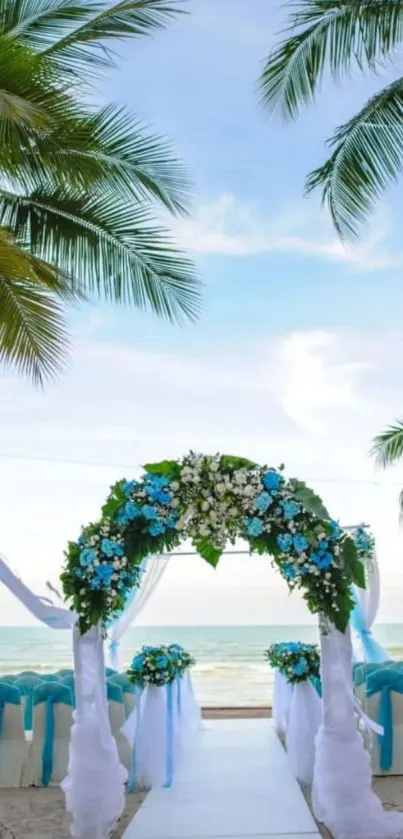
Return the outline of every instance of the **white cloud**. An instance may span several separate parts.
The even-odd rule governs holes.
[[[402,338],[388,333],[372,337],[341,332],[307,331],[287,334],[258,345],[204,352],[199,355],[150,353],[117,343],[78,341],[74,366],[55,388],[39,394],[22,381],[9,376],[3,378],[0,411],[0,468],[1,549],[9,556],[21,575],[39,593],[45,593],[46,578],[56,583],[66,542],[77,535],[81,524],[96,516],[111,483],[120,477],[138,474],[142,462],[180,455],[189,449],[233,452],[276,465],[284,461],[289,471],[312,483],[324,496],[330,509],[345,521],[368,519],[375,527],[390,576],[395,573],[400,554],[395,503],[398,487],[348,484],[350,480],[389,481],[391,476],[377,476],[366,456],[372,434],[397,415],[401,406],[399,383],[403,372]],[[210,616],[199,590],[226,592],[227,571],[215,577],[201,564],[193,565],[186,583],[183,565],[173,565],[159,597],[146,618],[176,621],[191,613],[200,621]],[[24,620],[24,615],[0,589],[1,619]],[[243,620],[265,620],[264,599],[246,604]],[[273,578],[267,577],[268,610]],[[187,607],[180,611],[179,592],[186,599]],[[284,605],[292,622],[292,605],[284,599]],[[251,570],[250,589],[259,587]]]
[[[239,201],[231,194],[223,194],[213,201],[200,207],[195,217],[190,219],[181,219],[174,222],[174,233],[183,248],[197,253],[242,256],[275,252],[299,254],[308,257],[345,263],[360,270],[371,271],[390,268],[397,268],[403,266],[403,253],[392,253],[387,247],[389,229],[381,210],[366,238],[354,247],[344,245],[334,234],[322,211],[314,211],[313,206],[307,203],[300,206],[298,213],[280,213],[279,216],[266,218],[255,208]]]

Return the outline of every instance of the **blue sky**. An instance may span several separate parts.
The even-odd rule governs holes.
[[[263,0],[189,0],[189,14],[152,38],[119,46],[119,69],[99,86],[98,99],[123,103],[173,141],[195,181],[192,217],[172,222],[176,239],[195,256],[205,285],[203,314],[197,325],[176,329],[148,315],[93,304],[72,316],[73,342],[70,368],[60,382],[41,394],[9,372],[0,371],[1,550],[38,593],[45,593],[46,579],[57,580],[66,540],[76,537],[81,524],[96,516],[110,484],[123,474],[137,474],[140,463],[166,456],[181,456],[188,448],[239,453],[275,465],[284,461],[291,472],[310,482],[324,497],[334,516],[348,524],[363,520],[372,524],[378,542],[383,586],[381,620],[399,620],[402,542],[397,523],[396,497],[403,482],[403,468],[377,474],[367,454],[374,433],[403,413],[402,252],[399,223],[400,185],[387,193],[355,250],[341,247],[316,199],[303,198],[304,175],[325,158],[324,141],[382,82],[357,76],[336,90],[327,81],[315,107],[305,110],[297,122],[287,125],[261,111],[256,88],[262,62],[285,18],[280,3]],[[144,622],[291,622],[310,619],[296,596],[289,600],[282,581],[268,570],[266,561],[228,558],[215,574],[198,559],[173,561],[144,617]],[[0,622],[19,624],[29,619],[7,594],[0,591]]]

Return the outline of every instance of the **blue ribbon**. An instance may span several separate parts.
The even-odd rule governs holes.
[[[166,746],[166,780],[164,786],[166,788],[171,788],[173,781],[174,759],[173,751],[174,745],[173,704],[173,682],[171,682],[166,685],[167,700],[167,711]]]
[[[24,728],[28,731],[32,730],[33,726],[33,692],[31,689],[26,696],[26,700],[24,716]]]
[[[109,645],[109,650],[110,660],[113,667],[117,668],[119,660],[118,652],[119,654],[120,641],[116,640],[117,641],[111,641]]]
[[[45,712],[45,730],[44,743],[42,757],[42,784],[46,787],[49,783],[52,775],[53,767],[54,730],[54,714],[53,697],[49,697],[46,699]]]
[[[366,693],[368,698],[378,693],[380,694],[378,715],[378,721],[384,730],[383,736],[378,736],[378,740],[380,748],[380,766],[383,771],[388,771],[391,767],[393,763],[393,713],[391,691],[403,694],[403,674],[396,670],[386,668],[382,668],[369,675],[368,679]]]
[[[134,792],[136,787],[137,765],[137,751],[136,747],[138,734],[140,726],[140,718],[141,698],[143,690],[143,685],[135,685],[135,704],[137,717],[136,722],[136,730],[132,748],[131,760],[130,764],[128,786],[127,788],[129,793]]]
[[[366,661],[374,663],[382,663],[388,660],[388,656],[379,643],[374,638],[371,629],[367,626],[363,612],[356,595],[354,588],[353,586],[351,589],[355,605],[350,617],[351,626],[357,635],[361,642]]]
[[[322,697],[322,685],[321,680],[319,677],[311,676],[309,680],[315,689],[317,693],[320,698]]]

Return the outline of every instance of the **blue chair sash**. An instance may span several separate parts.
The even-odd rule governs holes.
[[[73,706],[73,701],[71,691],[67,686],[60,683],[48,682],[35,688],[33,695],[33,704],[35,706],[41,703],[45,703],[45,722],[44,741],[42,753],[42,771],[41,782],[44,786],[48,785],[52,777],[53,769],[54,738],[55,732],[54,705],[61,703],[69,706]]]
[[[403,694],[403,673],[397,669],[387,668],[381,668],[371,673],[368,678],[366,692],[367,698],[380,693],[378,716],[378,721],[384,730],[384,735],[379,737],[380,753],[380,766],[383,771],[387,771],[393,766],[393,719],[392,692]]]

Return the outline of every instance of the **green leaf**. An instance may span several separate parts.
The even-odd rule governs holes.
[[[198,539],[194,539],[193,544],[195,548],[201,557],[207,561],[212,567],[216,567],[221,557],[222,553],[222,549],[216,547],[210,543],[208,539],[202,538]]]
[[[363,563],[359,560],[357,549],[353,540],[350,536],[346,536],[341,543],[341,559],[343,563],[345,572],[347,577],[360,588],[366,588],[365,575],[365,571]]]
[[[102,514],[103,518],[109,517],[113,518],[118,509],[127,501],[123,488],[125,483],[125,478],[112,486],[111,491],[105,503],[102,508]]]
[[[256,468],[257,464],[253,462],[248,459],[235,456],[227,455],[222,455],[220,459],[220,465],[224,468],[230,468],[234,470],[243,469],[249,469]]]
[[[180,469],[179,465],[177,461],[164,460],[164,461],[157,463],[152,463],[146,464],[142,467],[146,470],[145,471],[151,474],[165,476],[171,479],[177,478],[180,473]]]
[[[329,520],[330,516],[320,497],[303,482],[296,479],[290,479],[289,483],[293,489],[295,500],[302,504],[305,510],[318,518],[324,520]]]
[[[382,432],[374,438],[373,445],[371,451],[371,455],[375,457],[377,465],[384,468],[401,460],[403,456],[403,420],[397,420],[394,425],[389,426]]]
[[[347,628],[349,621],[351,612],[354,604],[348,590],[341,590],[337,593],[336,600],[339,611],[333,610],[327,615],[339,631],[344,633]]]
[[[277,545],[276,540],[274,536],[267,533],[261,536],[249,539],[248,542],[249,542],[251,551],[257,553],[261,555],[267,555],[272,557],[276,557],[279,553],[279,549]]]

